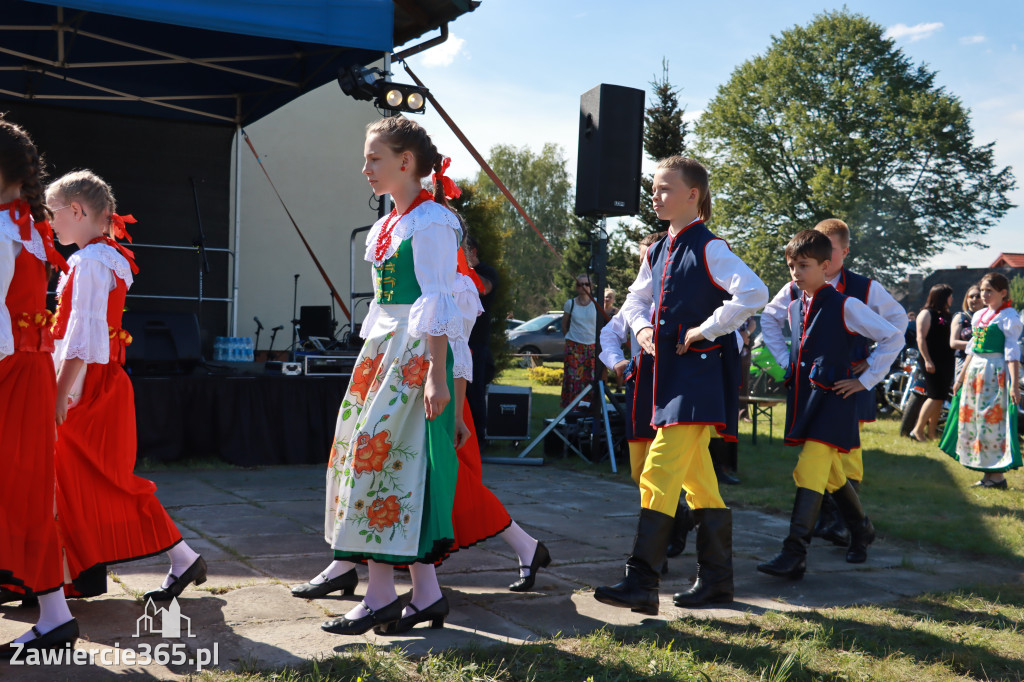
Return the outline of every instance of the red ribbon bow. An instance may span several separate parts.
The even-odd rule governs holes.
[[[432,179],[435,184],[441,183],[444,193],[445,198],[449,200],[455,199],[461,195],[461,189],[449,178],[445,174],[451,163],[451,157],[444,157],[442,163],[440,172],[433,172]]]
[[[48,221],[33,222],[31,218],[31,207],[25,199],[20,198],[13,201],[0,205],[0,210],[7,210],[10,218],[19,228],[20,238],[24,241],[28,241],[31,237],[31,230],[33,226],[39,235],[43,243],[47,261],[63,272],[67,272],[68,268],[66,261],[55,248],[52,229]]]
[[[137,221],[131,214],[122,216],[112,212],[110,217],[111,229],[111,236],[116,239],[126,239],[129,243],[133,243],[132,238],[128,232],[126,227],[126,223],[137,223]]]

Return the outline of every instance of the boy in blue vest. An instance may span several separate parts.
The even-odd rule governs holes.
[[[840,293],[826,281],[832,258],[832,243],[824,233],[814,230],[803,230],[788,243],[785,253],[791,276],[800,293],[787,307],[793,342],[788,350],[776,340],[766,339],[770,352],[788,366],[786,383],[788,387],[785,443],[803,446],[793,475],[797,488],[788,536],[778,557],[759,565],[757,570],[774,576],[800,580],[805,572],[807,550],[826,489],[830,492],[852,535],[846,559],[850,563],[865,562],[867,548],[875,538],[874,527],[864,513],[856,490],[846,478],[841,456],[860,446],[857,403],[853,396],[874,386],[884,375],[902,347],[902,333],[856,298]],[[878,344],[858,375],[856,364],[863,359],[861,336]]]
[[[814,229],[826,235],[832,244],[832,255],[825,280],[843,295],[855,297],[899,330],[904,327],[906,318],[906,311],[879,282],[854,272],[845,266],[845,259],[850,253],[850,230],[845,222],[835,217],[818,222]],[[799,291],[792,283],[781,289],[774,299],[765,308],[761,316],[762,330],[766,344],[770,347],[782,348],[783,334],[789,303],[799,296]],[[826,493],[814,534],[841,546],[848,546],[850,534],[830,495]],[[861,447],[857,447],[842,455],[844,473],[859,495],[864,472]],[[858,419],[860,423],[875,421],[876,401],[874,391],[862,391],[853,396],[857,403]],[[871,341],[859,336],[854,352],[854,374],[858,375],[866,369]],[[788,351],[781,356],[788,359]]]
[[[660,219],[670,221],[669,233],[650,247],[622,310],[640,345],[654,360],[650,424],[657,430],[640,475],[641,509],[636,538],[621,583],[595,589],[597,601],[647,614],[659,613],[659,574],[673,530],[682,489],[697,528],[697,580],[690,590],[673,596],[677,606],[697,607],[716,602],[730,602],[733,597],[731,513],[722,500],[709,453],[710,432],[713,427],[726,439],[735,440],[738,415],[738,351],[733,332],[769,299],[766,285],[703,223],[712,216],[707,170],[692,158],[672,157],[660,161],[653,181],[653,208]]]

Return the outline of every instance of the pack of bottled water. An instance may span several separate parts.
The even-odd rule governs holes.
[[[214,361],[225,362],[254,362],[254,347],[252,337],[216,337],[214,345]]]

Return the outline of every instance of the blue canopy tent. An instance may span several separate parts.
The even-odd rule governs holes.
[[[230,333],[236,333],[238,264],[227,261],[239,249],[239,211],[235,211],[234,244],[229,248],[229,196],[232,137],[235,145],[235,203],[240,200],[241,127],[332,80],[345,66],[375,62],[399,45],[440,27],[478,6],[475,0],[77,0],[50,1],[0,0],[0,108],[29,129],[58,172],[89,165],[113,183],[126,207],[161,205],[161,215],[147,215],[146,235],[158,235],[164,248],[181,249],[190,259],[192,239],[181,226],[194,223],[202,205],[211,251],[223,252],[223,267],[206,279],[208,285],[231,296],[204,296],[200,283],[199,298],[232,306]],[[191,299],[166,293],[182,280],[183,263],[163,258],[148,261],[146,281],[133,289],[134,295],[153,299]],[[201,313],[202,328],[223,328],[214,317]],[[206,183],[197,194],[194,177]]]

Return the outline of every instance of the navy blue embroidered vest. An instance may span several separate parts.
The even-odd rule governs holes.
[[[715,426],[721,434],[731,440],[735,440],[738,411],[739,361],[737,345],[733,333],[709,341],[701,339],[682,355],[676,354],[676,345],[682,343],[688,329],[699,326],[732,295],[714,283],[709,273],[705,258],[706,245],[716,238],[701,221],[691,225],[673,237],[667,235],[649,248],[647,256],[652,271],[655,308],[653,323],[656,349],[653,394],[652,426],[659,428],[680,424],[702,424]]]
[[[847,330],[844,320],[844,302],[846,297],[826,284],[808,301],[794,300],[789,305],[789,317],[794,336],[790,351],[785,441],[794,446],[808,440],[826,443],[846,452],[860,445],[856,400],[841,398],[833,389],[835,382],[853,377],[851,366],[858,336]]]

